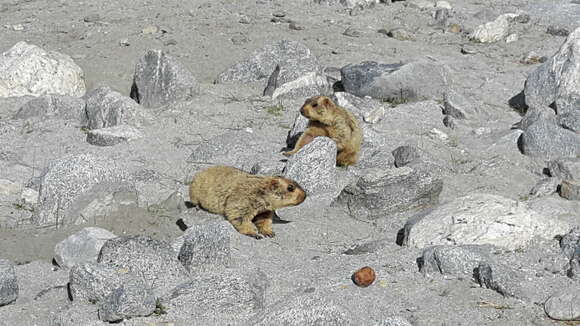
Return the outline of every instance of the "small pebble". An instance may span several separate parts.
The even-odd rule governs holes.
[[[458,24],[452,23],[454,24],[450,24],[449,27],[448,31],[452,33],[460,33],[462,30],[461,26]]]
[[[251,22],[252,22],[250,17],[246,15],[241,15],[240,20],[239,18],[239,23],[244,24],[251,24]]]
[[[517,41],[519,39],[518,35],[514,33],[515,34],[512,34],[508,35],[506,39],[506,43],[511,43]]]
[[[178,41],[177,43],[177,40],[173,39],[170,39],[164,42],[165,47],[166,46],[170,46],[177,45]]]
[[[376,277],[374,270],[370,267],[366,266],[358,270],[353,274],[352,279],[355,284],[360,287],[367,287],[373,283]]]
[[[294,22],[292,22],[289,24],[289,28],[292,30],[304,30],[304,27]]]
[[[126,38],[122,38],[124,39],[119,40],[119,45],[124,46],[129,46],[130,44],[128,39]]]
[[[286,16],[286,13],[282,12],[275,12],[272,14],[274,17],[278,17],[281,18]]]
[[[100,21],[101,19],[100,15],[95,13],[96,14],[91,14],[84,17],[83,20],[85,22],[90,23]]]
[[[158,32],[159,31],[159,27],[154,25],[148,25],[142,29],[142,34],[154,34]]]

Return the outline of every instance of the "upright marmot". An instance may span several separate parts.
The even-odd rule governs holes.
[[[271,238],[275,235],[272,229],[272,222],[274,210],[284,207],[297,205],[303,202],[306,196],[305,192],[296,182],[282,177],[260,176],[252,175],[236,168],[225,166],[215,166],[202,171],[195,175],[190,186],[190,199],[193,204],[213,213],[224,215],[239,233],[260,239],[258,233]]]
[[[306,100],[300,111],[302,115],[310,120],[306,129],[300,137],[292,151],[283,153],[287,156],[294,154],[307,144],[311,142],[315,137],[322,136],[328,137],[335,141],[337,146],[337,165],[342,166],[353,165],[357,163],[362,142],[362,132],[355,117],[347,110],[338,106],[329,98],[325,96],[316,96]]]

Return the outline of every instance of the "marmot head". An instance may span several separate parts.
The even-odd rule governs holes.
[[[306,100],[303,106],[301,107],[300,112],[303,116],[311,120],[317,121],[328,125],[332,124],[333,120],[335,116],[334,112],[336,108],[335,103],[329,98],[325,96],[316,96],[310,98]]]
[[[294,206],[303,202],[306,197],[306,193],[296,182],[286,178],[280,177],[272,177],[268,182],[265,193],[269,203],[271,204],[274,209],[290,206]]]

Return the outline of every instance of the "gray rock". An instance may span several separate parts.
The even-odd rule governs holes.
[[[580,181],[565,180],[561,182],[560,189],[560,196],[569,200],[580,200]]]
[[[389,239],[380,239],[378,240],[374,240],[360,243],[352,246],[348,249],[342,252],[347,255],[361,255],[375,252],[388,246],[393,242]]]
[[[407,6],[411,8],[419,9],[423,10],[424,9],[429,9],[435,7],[435,2],[430,0],[407,0],[409,1],[405,1]]]
[[[518,142],[519,147],[523,154],[535,157],[540,157],[549,160],[560,158],[573,158],[580,155],[580,135],[560,127],[551,121],[541,119],[528,127],[521,136]]]
[[[112,291],[133,279],[140,277],[126,269],[94,263],[87,263],[74,265],[70,270],[69,286],[71,298],[74,302],[81,303],[90,303],[95,304],[101,302],[112,293]]]
[[[578,69],[580,53],[580,28],[578,28],[569,35],[556,54],[528,75],[525,84],[525,100],[527,105],[540,107],[555,106],[558,115],[577,111],[580,104],[580,73]]]
[[[376,123],[383,116],[379,116],[379,119],[373,119],[372,115],[376,115],[378,111],[380,115],[381,108],[384,114],[384,104],[377,100],[370,97],[366,97],[362,98],[346,92],[337,92],[332,97],[336,104],[346,109],[352,113],[358,118],[363,120],[368,123]]]
[[[251,324],[258,326],[271,326],[278,325],[295,326],[334,325],[338,326],[357,325],[356,320],[353,320],[354,316],[346,308],[318,295],[303,294],[292,298],[281,303],[272,305],[262,313],[257,316],[256,321]]]
[[[180,310],[186,311],[188,315],[223,317],[234,315],[239,320],[243,320],[264,307],[266,290],[269,285],[268,277],[262,272],[258,270],[247,271],[226,269],[217,271],[209,271],[198,274],[195,278],[176,287],[167,295],[162,298],[162,303],[168,311]]]
[[[106,157],[99,157],[87,154],[68,155],[49,164],[40,180],[40,195],[38,207],[33,216],[33,222],[38,225],[46,226],[75,223],[78,217],[83,214],[83,209],[90,206],[104,194],[110,194],[115,191],[113,184],[123,185],[128,180],[126,171],[113,160]],[[108,185],[100,190],[99,185]]]
[[[115,268],[126,269],[135,274],[144,278],[148,286],[151,287],[155,294],[159,295],[168,291],[188,278],[188,273],[185,268],[176,257],[172,247],[168,243],[145,236],[122,236],[107,241],[103,246],[99,255],[98,262]]]
[[[276,65],[280,67],[277,83],[278,86],[297,79],[310,72],[318,72],[322,73],[322,69],[317,59],[306,46],[301,43],[294,41],[283,40],[270,43],[263,47],[253,52],[251,56],[247,59],[230,67],[218,75],[216,82],[220,83],[231,82],[249,82],[261,80],[268,78],[276,68]]]
[[[458,119],[466,119],[473,116],[477,111],[474,104],[462,95],[454,91],[447,91],[444,96],[443,114],[451,116]]]
[[[346,91],[360,97],[370,96],[377,99],[401,102],[414,101],[426,99],[439,99],[443,98],[444,90],[450,86],[451,80],[449,69],[445,66],[439,63],[423,61],[418,61],[405,64],[385,64],[369,61],[358,64],[351,64],[346,66],[341,69],[342,83]]]
[[[355,38],[359,37],[362,35],[361,31],[355,28],[356,27],[349,26],[343,31],[343,35]]]
[[[402,317],[394,316],[396,317],[391,317],[387,318],[376,324],[374,325],[377,326],[412,326],[412,324],[406,319]]]
[[[437,25],[441,27],[446,27],[448,23],[449,13],[450,9],[446,8],[437,8],[433,13],[433,25]]]
[[[105,86],[94,89],[85,95],[86,104],[87,124],[88,129],[97,129],[115,126],[125,124],[132,125],[138,127],[142,125],[149,119],[148,114],[144,112],[144,108],[130,98],[110,89],[109,87]]]
[[[414,41],[416,38],[414,34],[407,30],[403,28],[395,28],[390,30],[385,34],[388,36],[397,40],[402,41]]]
[[[80,121],[84,121],[85,117],[85,101],[81,98],[62,95],[46,95],[30,100],[23,105],[14,116],[15,119],[26,119],[34,117],[50,118],[55,117],[63,119],[68,119]]]
[[[471,40],[482,43],[491,43],[499,41],[505,39],[509,35],[510,27],[510,23],[519,15],[511,13],[503,14],[496,18],[494,21],[478,26],[473,33],[469,36]]]
[[[0,56],[0,97],[31,95],[38,96],[50,94],[56,94],[74,96],[79,97],[84,95],[85,91],[84,75],[82,69],[67,55],[57,52],[48,52],[34,45],[22,41],[17,43],[11,48]]]
[[[101,248],[106,241],[116,237],[116,235],[104,229],[96,227],[87,227],[58,243],[55,247],[55,260],[59,266],[66,268],[70,268],[77,264],[88,263],[96,263]]]
[[[236,167],[249,172],[255,164],[265,161],[264,158],[280,151],[280,145],[255,136],[248,132],[244,131],[232,131],[211,138],[194,148],[191,155],[187,158],[187,162],[194,164],[228,165]]]
[[[401,146],[392,151],[392,154],[395,160],[394,165],[398,168],[405,166],[412,162],[415,162],[419,160],[421,155],[418,148],[414,146],[404,145],[406,146]]]
[[[544,310],[549,317],[556,320],[562,320],[571,321],[580,320],[580,288],[573,288],[560,293],[553,294],[544,304]]]
[[[89,130],[87,133],[87,142],[90,144],[100,146],[112,146],[120,143],[134,140],[139,139],[143,137],[143,133],[137,129],[131,126],[127,125],[117,125],[115,126]]]
[[[529,192],[530,198],[536,198],[550,195],[556,192],[559,184],[559,178],[548,177],[540,180],[534,186]]]
[[[188,271],[192,272],[200,270],[213,269],[220,266],[226,267],[230,264],[231,258],[231,254],[230,237],[232,233],[232,229],[228,222],[217,222],[198,225],[193,225],[188,228],[183,235],[183,243],[180,248],[178,258]]]
[[[526,112],[523,118],[519,122],[514,125],[514,128],[525,130],[530,126],[535,123],[542,120],[554,122],[555,124],[556,118],[555,112],[549,108],[529,108]]]
[[[140,58],[136,65],[131,93],[131,97],[138,103],[145,107],[157,107],[178,101],[186,101],[194,97],[200,93],[200,86],[198,82],[191,72],[173,57],[160,50],[148,50],[144,56]]]
[[[416,216],[408,220],[404,227],[404,238],[402,242],[406,245],[421,248],[433,245],[489,244],[504,248],[513,249],[526,247],[534,237],[549,239],[566,232],[571,228],[567,223],[541,214],[529,208],[525,202],[521,202],[491,194],[473,193],[439,206],[431,211]]]
[[[272,99],[284,99],[303,98],[307,98],[318,95],[331,95],[333,91],[332,86],[329,82],[326,76],[318,72],[310,72],[296,79],[280,85],[272,92]]]
[[[482,262],[477,266],[477,270],[475,272],[477,282],[483,287],[491,289],[505,296],[520,298],[522,297],[522,291],[519,283],[523,280],[522,274],[504,265],[494,263]]]
[[[571,258],[569,263],[569,267],[567,271],[567,276],[571,278],[576,280],[580,280],[580,246],[578,246],[574,252]]]
[[[115,322],[134,317],[147,316],[151,315],[156,310],[156,299],[153,293],[148,287],[142,279],[131,279],[114,290],[100,302],[99,313],[99,319],[104,321]]]
[[[453,117],[449,115],[445,115],[443,119],[443,124],[448,128],[453,129],[457,128],[457,123]]]
[[[13,302],[17,299],[19,293],[19,289],[17,277],[14,268],[13,264],[9,261],[4,259],[0,259],[0,306],[4,306]]]
[[[551,176],[563,180],[580,180],[580,158],[570,158],[568,159],[561,159],[550,161],[548,163],[548,169]]]
[[[430,274],[439,273],[445,275],[453,275],[459,277],[464,277],[471,279],[474,274],[474,270],[478,267],[480,263],[491,262],[491,254],[494,250],[494,246],[484,245],[461,245],[457,246],[435,246],[425,248],[420,259],[419,270],[424,274]]]
[[[408,167],[386,169],[382,168],[371,168],[363,170],[361,177],[347,186],[340,195],[338,201],[346,206],[351,216],[357,219],[371,220],[383,217],[389,214],[421,208],[426,208],[438,203],[443,184],[442,180],[423,169],[415,169]]]
[[[563,27],[553,26],[555,25],[551,25],[547,27],[546,33],[547,33],[554,36],[559,36],[566,37],[570,34],[569,30]]]
[[[300,114],[297,114],[292,127],[288,133],[286,141],[287,147],[290,149],[294,148],[294,146],[299,138],[307,127],[309,122],[309,120],[305,117]]]
[[[341,5],[348,8],[360,7],[365,9],[374,7],[376,3],[377,4],[380,3],[380,0],[312,0],[312,2],[316,4],[331,5]]]
[[[580,246],[580,226],[576,226],[563,236],[560,241],[560,245],[562,253],[569,258],[573,258],[572,257]]]
[[[295,181],[309,194],[335,193],[337,191],[336,158],[336,143],[329,138],[325,137],[316,137],[313,141],[305,146],[297,153],[289,157],[283,176]]]
[[[564,128],[577,133],[580,133],[580,110],[575,110],[577,111],[562,113],[564,114],[559,114],[557,117],[557,124]]]

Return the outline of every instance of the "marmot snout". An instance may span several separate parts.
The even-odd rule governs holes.
[[[306,193],[295,181],[281,177],[252,175],[236,168],[225,166],[215,166],[202,171],[195,175],[189,189],[191,203],[210,212],[226,216],[229,222],[242,234],[254,237],[260,238],[259,234],[272,238],[275,234],[272,229],[272,219],[275,210],[279,208],[298,205],[306,199]]]

